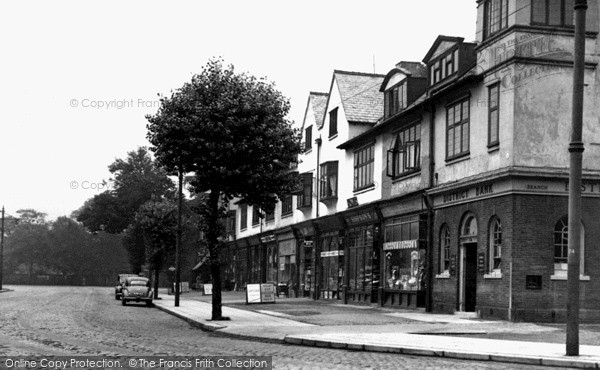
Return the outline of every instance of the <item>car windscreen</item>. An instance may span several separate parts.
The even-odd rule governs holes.
[[[147,281],[141,280],[133,280],[128,282],[128,286],[147,286]]]

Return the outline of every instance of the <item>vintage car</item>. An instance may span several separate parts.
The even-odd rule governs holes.
[[[134,277],[126,277],[125,282],[122,288],[122,298],[121,296],[122,305],[125,306],[129,302],[145,302],[147,306],[152,306],[153,292],[150,286],[150,279],[143,277],[136,276]]]
[[[124,284],[127,277],[137,277],[140,275],[130,274],[119,274],[117,277],[117,284],[115,288],[115,300],[119,300],[121,298],[122,294],[122,288]]]

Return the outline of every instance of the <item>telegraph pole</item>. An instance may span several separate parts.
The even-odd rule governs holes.
[[[579,356],[579,293],[581,226],[581,209],[582,157],[584,149],[582,138],[584,87],[586,10],[587,10],[587,0],[575,0],[574,8],[575,18],[575,34],[573,84],[572,111],[572,122],[571,141],[569,145],[570,168],[569,177],[568,246],[568,283],[566,354],[568,356]]]
[[[175,307],[179,307],[180,289],[180,255],[181,251],[182,221],[182,192],[183,172],[181,168],[178,168],[178,200],[177,227],[176,244],[175,281]]]
[[[1,220],[0,241],[0,290],[2,290],[3,286],[3,274],[4,272],[3,265],[4,241],[4,237],[5,229],[4,231],[5,219],[5,210],[3,205],[1,212]]]

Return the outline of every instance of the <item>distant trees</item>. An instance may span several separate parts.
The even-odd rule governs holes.
[[[295,163],[301,150],[299,132],[295,131],[286,117],[290,107],[289,101],[269,82],[243,73],[235,73],[233,66],[223,66],[221,60],[210,60],[203,70],[170,96],[161,98],[161,106],[155,115],[148,116],[148,139],[158,162],[170,171],[179,171],[194,174],[191,181],[192,189],[196,194],[208,193],[208,198],[204,206],[199,208],[205,221],[206,239],[210,254],[211,273],[213,282],[213,301],[212,320],[226,319],[222,317],[220,264],[219,251],[223,234],[222,222],[226,215],[224,205],[234,197],[238,197],[265,210],[272,210],[278,198],[291,192],[296,185],[295,178],[286,165]]]
[[[67,217],[60,217],[53,222],[46,222],[44,214],[33,210],[19,210],[17,222],[5,240],[5,271],[10,274],[28,274],[30,284],[35,281],[35,275],[45,275],[62,276],[62,282],[72,284],[103,284],[112,283],[116,274],[123,270],[126,259],[126,253],[120,242],[119,238],[103,232],[90,233],[82,225]]]

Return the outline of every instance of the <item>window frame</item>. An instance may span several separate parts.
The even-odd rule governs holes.
[[[574,1],[570,0],[531,0],[530,3],[531,12],[530,23],[532,25],[539,25],[543,26],[556,27],[573,28],[575,27],[574,20]],[[558,1],[560,4],[560,24],[550,24],[550,9],[552,1]],[[545,18],[543,22],[537,21],[536,22],[534,2],[539,1],[544,3],[544,18]],[[571,24],[567,23],[567,19],[568,19],[566,10],[569,8],[567,2],[571,2]]]
[[[337,199],[338,195],[338,185],[339,181],[338,170],[338,161],[329,161],[321,164],[320,167],[320,177],[319,196],[321,200]],[[335,189],[328,189],[327,184],[330,184],[331,177],[335,179]],[[327,190],[331,190],[331,194],[325,194]]]
[[[446,161],[450,161],[461,157],[469,155],[470,151],[470,96],[467,96],[451,103],[446,106]],[[449,134],[452,129],[453,134],[460,125],[460,140],[461,150],[457,152],[455,149],[456,147],[456,135],[453,135],[452,146],[453,148],[452,155],[449,150]],[[456,123],[455,121],[456,106],[460,106],[461,119]],[[465,144],[463,135],[464,127],[467,127],[467,139]],[[464,106],[466,103],[467,113],[466,118],[464,118]],[[449,118],[451,109],[453,112],[451,125]]]
[[[244,203],[245,204],[240,204],[240,231],[245,230],[247,229],[248,225],[248,205]]]
[[[508,16],[510,15],[509,8],[509,4],[508,0],[486,0],[484,4],[484,15],[483,19],[484,23],[483,34],[483,39],[485,40],[499,33],[508,28]],[[498,19],[497,23],[499,23],[498,28],[492,31],[491,27],[491,23],[494,10],[493,7],[494,4],[499,4],[497,10],[499,13],[497,17]]]
[[[374,180],[375,143],[373,142],[354,151],[354,161],[353,182],[354,186],[353,188],[354,192],[362,190],[374,186]]]
[[[447,224],[443,224],[440,230],[439,239],[439,272],[440,274],[449,276],[450,272],[450,251],[451,245],[450,230]]]
[[[490,222],[488,237],[488,271],[491,273],[501,273],[502,244],[502,225],[500,219],[494,215]]]
[[[390,118],[400,112],[406,108],[408,104],[407,87],[407,79],[405,79],[388,89],[384,93],[384,119]]]
[[[554,277],[565,278],[568,272],[568,215],[565,215],[558,220],[555,224],[553,230],[554,239],[553,246],[554,251],[553,254]],[[583,222],[580,221],[580,258],[580,276],[585,276],[585,228]],[[561,248],[561,256],[557,258],[557,246]],[[561,243],[557,243],[557,238],[560,234]],[[562,227],[560,231],[558,229],[562,223]],[[562,257],[563,253],[566,257]],[[560,259],[559,263],[556,259]]]
[[[300,174],[302,183],[302,191],[300,195],[297,195],[297,209],[307,208],[312,207],[313,189],[313,175],[311,172],[308,172]]]
[[[306,151],[310,151],[312,148],[312,129],[313,125],[309,126],[305,129],[305,146],[304,150]]]
[[[430,81],[429,85],[432,86],[447,79],[458,73],[459,67],[459,55],[460,45],[456,45],[447,50],[441,55],[435,59],[435,61],[428,66],[429,70],[429,77]],[[449,74],[448,69],[448,65],[452,65],[452,70]]]
[[[500,145],[499,137],[500,119],[500,83],[498,82],[488,86],[488,147],[492,147]],[[494,114],[496,116],[495,127],[496,138],[492,141],[492,131],[493,125],[492,118]],[[492,95],[494,89],[496,89],[495,96],[495,106],[492,106]]]
[[[282,217],[289,215],[293,213],[293,195],[289,194],[284,196],[283,196],[281,200],[281,213]]]
[[[337,135],[338,131],[338,107],[335,108],[329,112],[329,136],[327,137],[331,138],[336,135]]]
[[[387,154],[387,176],[393,179],[398,178],[421,171],[421,122],[415,122],[401,129],[394,133]],[[412,146],[412,158],[414,158],[412,167],[408,165],[408,146]],[[411,138],[411,130],[415,130],[412,133],[412,141]]]
[[[252,217],[252,227],[258,226],[260,223],[261,213],[259,208],[255,205],[253,205],[252,208],[253,208]]]

